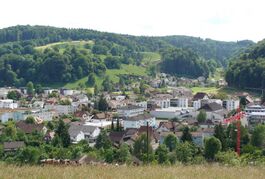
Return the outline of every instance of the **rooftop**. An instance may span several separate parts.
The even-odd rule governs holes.
[[[124,106],[117,109],[122,110],[129,110],[140,109],[144,109],[144,108],[134,105],[126,105],[128,106]]]
[[[136,121],[149,119],[154,117],[148,113],[144,113],[146,114],[141,114],[136,116],[125,118],[124,121]]]

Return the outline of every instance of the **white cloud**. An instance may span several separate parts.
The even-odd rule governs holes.
[[[92,0],[9,0],[1,2],[0,21],[0,28],[17,25],[17,24],[46,25],[61,27],[66,27],[87,28],[104,31],[122,33],[136,35],[184,35],[199,36],[203,38],[210,38],[220,40],[236,40],[249,39],[257,41],[265,38],[265,28],[263,10],[265,3],[261,0],[190,0]]]

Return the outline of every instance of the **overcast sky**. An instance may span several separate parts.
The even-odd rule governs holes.
[[[174,35],[187,35],[205,38],[210,38],[218,40],[233,41],[247,39],[258,41],[265,38],[265,15],[264,11],[265,5],[265,0],[2,0],[0,8],[0,28],[17,25],[47,25],[59,27],[87,28],[96,30],[135,35],[147,35],[151,36]]]

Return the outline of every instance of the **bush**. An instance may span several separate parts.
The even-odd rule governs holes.
[[[221,163],[224,164],[232,165],[233,166],[240,165],[240,160],[236,152],[232,151],[228,151],[224,152],[218,152],[215,156],[216,161]]]

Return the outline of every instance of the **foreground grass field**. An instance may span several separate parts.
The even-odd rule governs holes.
[[[131,167],[121,166],[117,167],[113,166],[70,166],[66,167],[62,166],[25,166],[21,167],[9,165],[5,165],[1,164],[0,167],[0,178],[59,178],[108,178],[131,178],[135,179],[142,178],[153,178],[151,179],[160,178],[184,178],[221,179],[243,178],[250,179],[254,179],[265,178],[265,168],[257,167],[234,167],[212,166],[163,166],[151,166]]]

